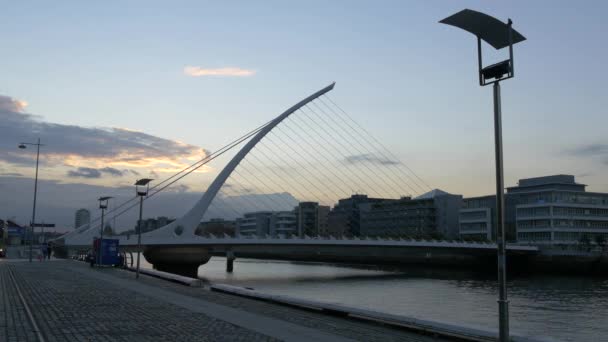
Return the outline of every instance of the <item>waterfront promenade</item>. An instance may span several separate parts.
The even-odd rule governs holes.
[[[143,275],[137,282],[133,273],[125,270],[90,268],[87,264],[69,260],[58,260],[42,262],[32,262],[0,259],[0,341],[281,341],[439,341],[440,339],[382,325],[327,315],[210,291],[199,287],[190,287]]]

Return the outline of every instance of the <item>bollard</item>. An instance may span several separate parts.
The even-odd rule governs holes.
[[[234,252],[232,250],[228,250],[226,253],[226,260],[227,258],[226,267],[226,272],[228,273],[232,273],[233,271],[233,266],[235,258]]]

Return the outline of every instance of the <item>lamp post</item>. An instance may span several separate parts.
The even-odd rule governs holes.
[[[504,194],[501,110],[500,81],[514,77],[513,50],[513,45],[527,39],[512,28],[512,22],[510,18],[506,23],[488,15],[473,10],[465,9],[442,20],[439,22],[460,28],[473,34],[477,37],[478,62],[478,72],[480,86],[493,85],[494,121],[495,151],[496,183],[497,249],[499,297],[498,301],[499,307],[499,341],[504,342],[509,341],[509,320],[506,278],[506,246],[504,224]],[[482,67],[482,40],[498,50],[509,46],[509,59],[486,67]]]
[[[37,191],[37,181],[38,177],[39,163],[40,147],[45,145],[40,143],[40,138],[38,138],[37,143],[22,142],[17,146],[21,149],[26,149],[28,145],[35,146],[37,147],[35,179],[34,190],[33,206],[32,213],[32,217],[30,225],[31,230],[30,234],[29,243],[29,262],[33,262],[32,261],[33,246],[32,248],[34,231],[36,211]]]
[[[139,214],[139,218],[137,226],[138,242],[137,264],[136,273],[136,279],[140,278],[139,277],[140,269],[141,243],[141,227],[143,208],[143,204],[144,196],[147,196],[149,189],[149,184],[152,179],[144,178],[136,181],[135,185],[136,187],[136,192],[140,199]]]
[[[105,210],[106,210],[108,206],[108,201],[113,197],[107,196],[103,196],[98,199],[99,203],[99,207],[101,210],[101,220],[100,237],[97,256],[98,256],[98,265],[102,265],[102,256],[103,238],[104,222],[104,218]]]

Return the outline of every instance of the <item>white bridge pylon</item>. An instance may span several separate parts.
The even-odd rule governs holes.
[[[292,114],[309,103],[332,90],[336,86],[334,82],[297,103],[277,117],[265,126],[243,146],[243,147],[229,162],[210,185],[202,197],[186,214],[169,224],[156,230],[142,234],[142,244],[160,244],[168,239],[189,241],[197,237],[195,231],[212,202],[228,178],[243,159],[256,145],[260,141],[275,127]],[[98,236],[98,229],[93,229],[94,225],[90,225],[92,227],[82,230],[80,226],[75,232],[69,233],[63,237],[66,245],[75,245],[82,246],[91,244],[94,238]],[[135,244],[137,239],[128,239],[124,236],[120,236],[120,245],[130,245]]]

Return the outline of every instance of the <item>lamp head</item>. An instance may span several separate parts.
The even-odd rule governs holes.
[[[99,208],[102,209],[107,209],[108,205],[108,200],[112,198],[113,197],[107,196],[103,196],[98,199],[99,201]]]
[[[18,148],[21,149],[25,149],[28,147],[24,144],[22,143],[18,145]]]
[[[469,32],[477,36],[479,83],[483,86],[498,82],[502,80],[514,77],[513,54],[513,45],[527,39],[512,27],[512,20],[510,19],[505,23],[495,18],[483,13],[467,9],[465,9],[446,18],[440,21],[441,23],[453,26]],[[509,59],[486,67],[482,67],[482,53],[481,42],[482,40],[498,50],[507,47],[509,48]]]
[[[149,188],[149,183],[154,179],[144,178],[136,181],[135,185],[136,187],[136,192],[138,196],[146,196],[148,192]]]

